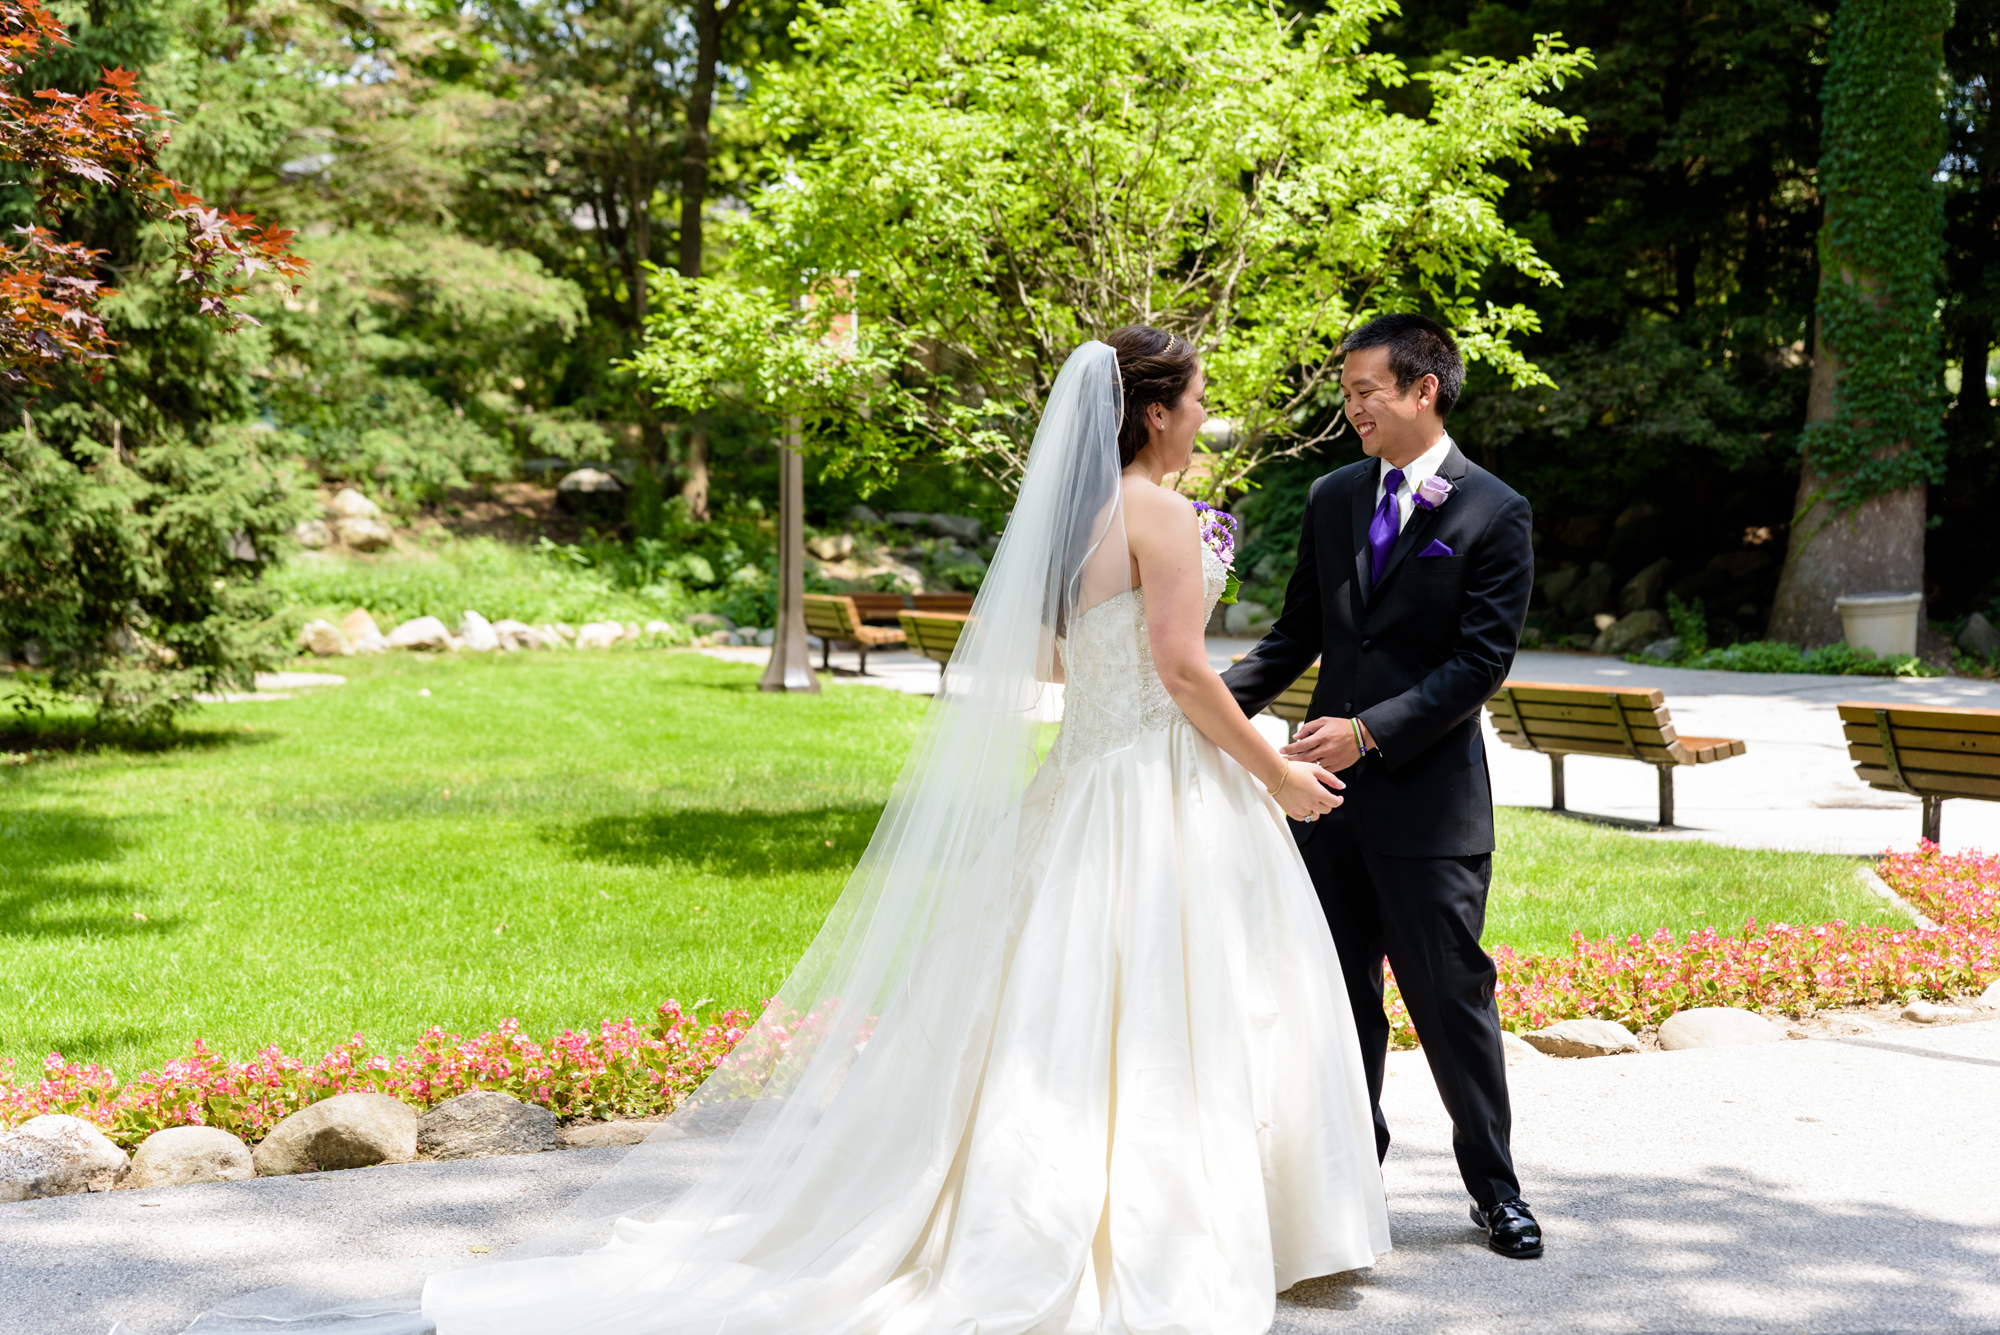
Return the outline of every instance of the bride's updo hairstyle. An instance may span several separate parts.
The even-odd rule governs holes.
[[[1151,326],[1131,325],[1110,333],[1102,340],[1115,350],[1122,384],[1123,414],[1118,440],[1121,469],[1130,465],[1147,442],[1145,409],[1156,402],[1169,410],[1177,409],[1199,366],[1199,356],[1188,341]]]

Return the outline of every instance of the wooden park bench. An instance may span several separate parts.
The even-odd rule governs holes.
[[[1837,706],[1857,776],[1872,787],[1917,796],[1922,803],[1922,837],[1934,843],[1940,840],[1942,802],[1950,797],[2000,801],[2000,709],[1917,707],[1850,700]]]
[[[906,634],[898,628],[872,626],[865,623],[853,597],[846,595],[807,594],[802,599],[807,633],[820,637],[824,649],[823,670],[832,672],[830,658],[834,643],[851,644],[859,653],[859,675],[866,675],[866,655],[870,649],[902,645]]]
[[[899,618],[901,631],[909,647],[918,654],[936,661],[940,666],[940,681],[969,618],[964,614],[904,611]]]
[[[901,613],[907,606],[905,595],[893,593],[856,592],[846,595],[852,600],[863,623],[872,625],[895,626]]]
[[[1673,776],[1676,767],[1711,763],[1744,754],[1745,743],[1735,739],[1682,737],[1675,730],[1661,690],[1649,688],[1616,688],[1508,680],[1487,704],[1495,729],[1509,745],[1546,754],[1552,762],[1552,811],[1567,811],[1563,767],[1566,755],[1579,754],[1626,758],[1654,766],[1658,772],[1659,826],[1674,825]]]
[[[956,592],[952,593],[910,594],[910,607],[919,612],[928,613],[967,614],[971,612],[975,595],[969,593]]]

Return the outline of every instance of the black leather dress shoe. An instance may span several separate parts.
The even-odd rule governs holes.
[[[1525,1202],[1518,1198],[1497,1205],[1489,1211],[1483,1210],[1475,1203],[1471,1208],[1471,1221],[1487,1234],[1487,1245],[1493,1251],[1503,1256],[1516,1259],[1529,1259],[1542,1256],[1544,1248],[1541,1229]]]

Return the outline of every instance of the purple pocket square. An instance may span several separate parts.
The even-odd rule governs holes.
[[[1455,554],[1451,548],[1438,540],[1432,540],[1427,547],[1417,554],[1421,557],[1428,557],[1451,556]]]

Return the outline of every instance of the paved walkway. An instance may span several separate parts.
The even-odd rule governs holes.
[[[1676,774],[1676,831],[1655,837],[1700,839],[1737,846],[1862,855],[1915,847],[1921,830],[1920,805],[1913,797],[1868,788],[1855,777],[1834,705],[1848,699],[2000,709],[2000,683],[1961,678],[1901,679],[1740,673],[1647,667],[1608,657],[1569,653],[1524,652],[1516,659],[1513,678],[1543,682],[1657,687],[1665,693],[1678,730],[1688,735],[1734,737],[1746,741],[1746,754],[1719,764],[1679,769]],[[1657,779],[1653,768],[1618,759],[1574,756],[1566,761],[1566,790],[1570,809],[1649,823],[1657,816]],[[1488,753],[1497,804],[1546,808],[1551,798],[1548,759],[1502,744],[1487,724]],[[2000,804],[1961,800],[1947,803],[1943,815],[1943,843],[1954,852],[1971,846],[2000,852]],[[936,688],[937,665],[907,652],[870,653],[870,677],[836,676],[830,681],[929,694]],[[1255,642],[1213,638],[1207,641],[1211,662],[1220,669]],[[723,649],[709,653],[759,665],[768,661],[768,649]],[[1260,721],[1274,738],[1282,738],[1283,726],[1268,716]],[[834,664],[853,671],[855,655],[835,653]]]
[[[1396,1250],[1372,1271],[1302,1283],[1280,1301],[1279,1335],[1542,1335],[1547,1332],[1809,1332],[1825,1335],[2000,1332],[2000,1156],[1991,1152],[1993,1110],[2000,1105],[2000,1020],[1890,1036],[1898,1050],[1821,1040],[1720,1050],[1533,1062],[1511,1068],[1520,1175],[1549,1235],[1549,1255],[1534,1263],[1491,1256],[1466,1223],[1444,1115],[1420,1053],[1393,1054],[1384,1102],[1396,1139],[1386,1170]],[[281,1280],[310,1280],[357,1261],[469,1260],[472,1245],[499,1247],[532,1232],[623,1151],[590,1150],[0,1205],[0,1335],[101,1335],[117,1317],[148,1333],[177,1330],[208,1304]]]

